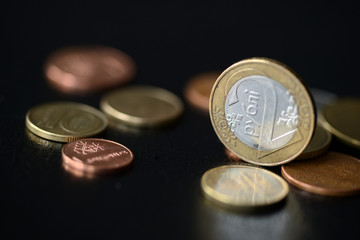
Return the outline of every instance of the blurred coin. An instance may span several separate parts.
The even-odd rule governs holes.
[[[310,88],[310,91],[313,97],[318,113],[319,114],[323,108],[323,107],[328,105],[335,101],[339,97],[335,94],[321,89],[314,88]]]
[[[354,194],[360,192],[360,160],[354,157],[345,154],[333,152],[330,152],[322,156],[312,160],[294,161],[281,167],[282,176],[292,184],[297,187],[310,192],[323,195],[334,196],[340,196]]]
[[[237,162],[242,161],[241,158],[240,158],[229,150],[230,149],[225,148],[225,153],[228,158],[233,161]]]
[[[331,142],[332,136],[329,132],[319,125],[317,125],[315,129],[315,133],[310,142],[305,149],[297,158],[298,159],[307,159],[316,157],[321,155],[325,153],[328,149]]]
[[[285,198],[288,193],[288,184],[279,176],[267,170],[256,167],[237,165],[228,165],[211,169],[204,173],[201,180],[202,191],[207,198],[221,204],[232,207],[248,207],[263,206],[273,204]]]
[[[104,112],[112,118],[132,126],[141,127],[150,127],[161,126],[173,121],[181,115],[183,111],[183,105],[181,100],[174,94],[164,89],[150,86],[129,86],[131,87],[122,88],[111,92],[107,94],[102,98],[100,106],[103,112]]]
[[[65,93],[81,93],[81,94],[98,91],[128,82],[134,77],[136,69],[134,61],[125,53],[112,47],[93,45],[95,46],[71,46],[62,48],[56,51],[49,56],[44,66],[44,72],[49,84],[58,90]]]
[[[29,110],[26,115],[26,127],[33,133],[38,136],[51,140],[62,142],[67,142],[82,138],[96,135],[102,132],[107,127],[107,120],[104,114],[98,110],[90,106],[83,104],[71,102],[52,102],[36,106]]]
[[[308,90],[297,76],[284,65],[274,60],[262,58],[251,58],[233,64],[220,75],[213,87],[210,99],[210,116],[212,124],[218,137],[228,149],[243,160],[255,164],[269,166],[280,165],[292,160],[301,154],[310,141],[314,131],[316,121],[313,102]]]
[[[103,139],[90,138],[88,139],[81,139],[65,144],[62,149],[62,158],[65,169],[77,176],[91,176],[91,174],[97,174],[120,169],[129,166],[132,162],[134,157],[132,152],[127,148],[119,143]]]
[[[333,134],[345,143],[357,148],[360,148],[360,130],[359,126],[360,120],[360,98],[342,98],[325,107],[321,113],[323,121],[323,127]]]
[[[208,112],[209,110],[209,101],[211,90],[216,80],[220,74],[222,72],[206,72],[197,75],[189,79],[186,85],[184,93],[186,100],[193,106],[203,111]]]

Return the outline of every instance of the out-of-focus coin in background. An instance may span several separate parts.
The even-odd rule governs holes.
[[[332,139],[332,135],[326,130],[318,124],[315,129],[315,133],[310,142],[305,149],[297,158],[298,159],[307,159],[317,157],[325,153],[328,149]]]
[[[236,155],[230,151],[230,150],[225,147],[224,150],[225,154],[231,161],[238,162],[243,162],[241,158],[240,158]]]
[[[209,112],[209,104],[210,94],[213,86],[216,80],[219,76],[221,72],[215,71],[211,71],[213,72],[206,72],[198,74],[188,80],[184,90],[184,95],[186,99],[192,106],[205,112]]]
[[[131,86],[115,90],[106,94],[102,99],[100,104],[101,110],[113,120],[115,119],[123,123],[125,123],[131,126],[140,127],[156,127],[163,126],[177,119],[183,112],[183,103],[176,95],[164,89],[156,87],[138,85],[140,86]]]
[[[130,56],[120,50],[110,47],[98,45],[92,45],[88,46],[70,46],[59,49],[53,52],[47,59],[44,65],[44,70],[45,76],[49,85],[62,92],[70,94],[85,94],[100,91],[112,87],[126,83],[134,78],[136,71],[136,65]]]
[[[323,120],[322,124],[324,128],[333,134],[342,141],[347,144],[360,149],[360,129],[359,125],[360,121],[360,98],[339,98],[338,100],[325,107],[321,113],[321,117]]]
[[[283,64],[271,59],[261,58],[249,58],[234,64],[224,71],[219,77],[212,90],[210,100],[210,118],[217,136],[228,149],[243,160],[257,165],[272,166],[283,164],[296,158],[303,151],[310,141],[315,128],[316,118],[314,107],[311,96],[303,82],[287,67]]]
[[[279,176],[267,170],[252,166],[238,165],[228,165],[224,166],[218,167],[206,171],[202,177],[201,182],[202,191],[207,198],[215,202],[225,206],[238,208],[249,207],[264,206],[273,204],[285,198],[288,193],[288,184]]]
[[[330,152],[326,154],[310,160],[294,161],[283,165],[281,169],[282,176],[293,185],[306,191],[318,194],[332,196],[341,196],[354,194],[360,192],[360,160],[354,157],[345,154],[334,152]]]
[[[121,169],[129,166],[133,162],[134,156],[131,150],[124,146],[116,142],[104,139],[88,138],[84,139],[80,139],[69,143],[63,146],[62,151],[63,167],[67,170],[77,176],[89,176],[108,172]]]
[[[64,142],[69,142],[78,139],[97,135],[104,131],[107,126],[108,122],[105,115],[100,111],[90,106],[84,104],[72,102],[51,102],[32,107],[27,113],[25,123],[27,128],[34,134],[49,140]]]
[[[310,91],[313,97],[316,107],[318,114],[321,112],[324,107],[330,104],[335,101],[338,97],[337,95],[328,91],[322,89],[314,88],[310,88]]]

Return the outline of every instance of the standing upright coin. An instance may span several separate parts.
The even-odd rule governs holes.
[[[83,104],[71,102],[54,102],[50,103],[47,103],[33,107],[26,113],[26,127],[33,133],[38,136],[51,140],[62,142],[67,142],[82,138],[96,135],[104,131],[107,126],[107,120],[104,114],[98,110],[90,106]]]
[[[114,119],[131,126],[140,127],[152,127],[161,126],[173,121],[181,115],[183,111],[183,105],[180,99],[175,95],[167,90],[156,87],[148,86],[129,86],[131,87],[122,88],[111,92],[107,94],[102,98],[100,106],[103,112],[105,112],[110,119]]]
[[[213,86],[215,82],[219,76],[221,72],[206,72],[197,75],[189,79],[186,85],[184,93],[186,100],[193,106],[205,112],[209,112],[209,104],[210,94]]]
[[[103,139],[90,138],[88,139],[80,139],[76,141],[68,143],[62,147],[62,154],[63,164],[66,170],[81,176],[80,172],[85,176],[91,174],[99,174],[123,168],[129,166],[132,162],[134,158],[133,153],[126,147],[116,142]]]
[[[290,161],[298,156],[305,148],[310,141],[314,131],[316,120],[313,102],[308,90],[297,76],[287,67],[280,63],[273,60],[262,58],[253,58],[241,61],[232,65],[221,74],[213,87],[210,99],[210,119],[218,137],[226,147],[245,161],[255,164],[269,166],[279,165]]]
[[[304,190],[318,194],[332,196],[341,196],[354,194],[360,192],[360,160],[354,157],[345,154],[333,152],[330,152],[313,160],[295,161],[282,166],[281,170],[282,176],[292,184]]]
[[[201,180],[201,184],[202,190],[206,197],[215,202],[230,207],[249,207],[264,206],[276,203],[285,198],[288,193],[288,184],[279,176],[267,170],[252,166],[238,165],[228,165],[211,169],[204,173]]]
[[[346,143],[356,148],[360,148],[360,130],[359,126],[360,120],[360,98],[343,98],[325,107],[322,112],[322,125],[329,131],[341,140]]]
[[[45,75],[50,85],[60,91],[68,93],[84,94],[101,90],[128,82],[134,77],[136,69],[135,64],[131,57],[125,53],[117,49],[105,46],[96,46],[71,46],[62,48],[56,51],[49,56],[44,66]]]

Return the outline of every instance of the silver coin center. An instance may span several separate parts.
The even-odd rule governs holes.
[[[228,93],[225,103],[225,112],[227,122],[231,130],[239,140],[251,147],[263,151],[275,150],[282,147],[290,141],[297,130],[298,122],[298,113],[297,106],[293,97],[283,85],[272,79],[264,76],[254,75],[240,79],[233,85]]]

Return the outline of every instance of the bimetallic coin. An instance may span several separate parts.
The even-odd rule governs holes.
[[[330,152],[313,160],[295,161],[282,166],[281,171],[283,176],[288,182],[297,187],[310,192],[323,195],[334,196],[341,196],[354,194],[360,192],[360,160],[354,157],[345,154],[333,152]]]
[[[62,142],[67,142],[82,138],[96,135],[104,131],[107,126],[107,120],[104,114],[98,110],[90,106],[83,104],[71,102],[53,102],[36,106],[29,110],[26,115],[26,127],[33,133],[38,136],[51,140]]]
[[[290,161],[298,156],[305,148],[310,141],[314,131],[316,119],[312,98],[307,89],[298,77],[287,67],[280,63],[270,59],[260,58],[254,58],[241,61],[232,65],[221,74],[214,85],[210,99],[210,118],[216,133],[224,145],[235,154],[245,161],[255,164],[269,166],[279,165]]]
[[[332,135],[326,130],[318,124],[316,127],[314,135],[310,142],[303,152],[296,158],[299,159],[307,159],[317,157],[325,153],[328,149],[332,139]]]
[[[209,110],[209,100],[211,91],[214,84],[221,72],[205,72],[200,74],[199,74],[189,79],[187,84],[185,88],[184,94],[187,101],[193,106],[203,111],[208,112]]]
[[[111,119],[115,119],[131,126],[142,127],[153,127],[165,125],[177,119],[183,113],[183,105],[181,100],[175,95],[167,90],[156,87],[148,86],[130,86],[132,87],[123,88],[110,92],[102,98],[100,106],[103,112],[105,112]]]
[[[322,125],[330,132],[347,144],[360,149],[360,130],[359,126],[360,120],[360,98],[343,98],[336,101],[329,105],[324,108],[321,114],[323,121]]]
[[[76,141],[68,143],[62,147],[62,156],[64,168],[76,176],[85,176],[89,178],[92,174],[99,174],[123,168],[128,166],[132,163],[134,156],[132,152],[127,148],[119,143],[103,139],[90,138],[88,139],[80,139]]]
[[[264,206],[276,203],[285,198],[288,193],[288,184],[279,176],[267,170],[256,167],[237,165],[228,165],[211,169],[204,173],[201,180],[202,191],[207,198],[221,204],[231,207],[247,207]]]
[[[84,94],[99,91],[114,86],[123,84],[131,80],[135,76],[136,68],[135,64],[131,57],[125,53],[117,49],[105,46],[87,46],[71,46],[62,48],[57,50],[48,57],[44,66],[44,70],[46,78],[51,86],[60,91],[66,93]]]

